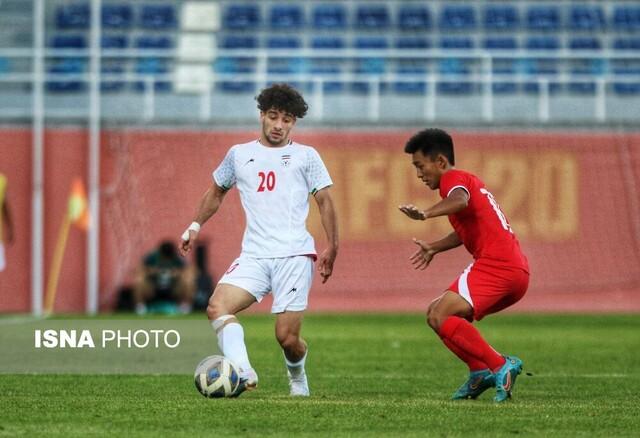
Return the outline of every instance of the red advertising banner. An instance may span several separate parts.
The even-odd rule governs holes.
[[[529,259],[532,273],[529,292],[513,311],[640,311],[640,135],[625,133],[565,132],[454,132],[457,167],[478,174],[499,202]],[[412,237],[434,241],[451,230],[446,218],[421,222],[411,221],[398,211],[397,205],[409,202],[425,208],[438,200],[437,194],[422,184],[402,147],[413,131],[298,131],[293,139],[316,147],[328,166],[334,182],[332,190],[339,214],[341,246],[333,277],[324,286],[315,281],[310,302],[311,311],[421,311],[471,263],[471,256],[461,247],[437,256],[427,270],[414,272],[408,259],[415,250]],[[211,182],[211,174],[231,145],[258,137],[255,131],[224,132],[122,129],[103,132],[101,152],[100,306],[104,311],[113,308],[118,288],[130,282],[141,257],[165,238],[177,240],[191,220],[201,196]],[[29,131],[4,129],[0,134],[0,171],[9,177],[8,199],[11,205],[18,239],[7,247],[8,267],[0,276],[0,312],[30,310],[30,235],[31,160]],[[86,133],[80,130],[47,130],[45,157],[45,273],[51,261],[58,231],[66,210],[69,187],[76,176],[86,179]],[[239,253],[245,221],[236,190],[231,191],[217,215],[203,227],[202,237],[207,241],[210,270],[217,279]],[[85,310],[86,234],[76,229],[70,231],[54,310],[62,313]],[[321,252],[325,240],[313,199],[309,224]]]

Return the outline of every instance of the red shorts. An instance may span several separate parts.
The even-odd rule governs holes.
[[[476,260],[450,285],[448,289],[460,295],[472,305],[474,311],[473,319],[480,320],[489,314],[495,313],[516,303],[523,297],[527,290],[529,281],[529,273],[520,268],[497,266],[485,263],[481,260]]]

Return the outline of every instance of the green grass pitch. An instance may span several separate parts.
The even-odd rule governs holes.
[[[638,436],[640,429],[640,318],[636,315],[495,315],[477,324],[487,339],[500,351],[519,355],[524,361],[524,370],[515,387],[513,399],[496,406],[489,390],[477,401],[449,401],[450,396],[466,376],[466,369],[425,325],[423,315],[306,315],[303,333],[310,346],[307,368],[312,395],[309,399],[289,398],[282,354],[273,336],[273,317],[269,315],[241,315],[251,359],[260,377],[259,389],[235,399],[206,399],[196,392],[191,374],[128,375],[0,374],[0,436],[76,436],[99,435],[130,436],[490,436]],[[210,350],[203,347],[199,358],[214,353],[214,335],[205,331],[202,335]]]

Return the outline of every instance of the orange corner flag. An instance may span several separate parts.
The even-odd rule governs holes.
[[[68,213],[71,223],[86,231],[89,227],[90,223],[90,219],[88,205],[88,201],[85,189],[81,179],[79,178],[75,178],[72,183],[72,187],[68,205]]]

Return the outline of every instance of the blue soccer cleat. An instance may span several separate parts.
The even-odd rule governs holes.
[[[452,397],[452,400],[475,399],[488,389],[495,386],[495,379],[493,373],[488,369],[470,372],[468,380],[456,391]]]
[[[522,360],[514,356],[505,356],[506,362],[495,375],[496,396],[495,396],[494,401],[498,402],[502,402],[511,397],[511,393],[515,384],[517,376],[522,372],[523,364]]]

